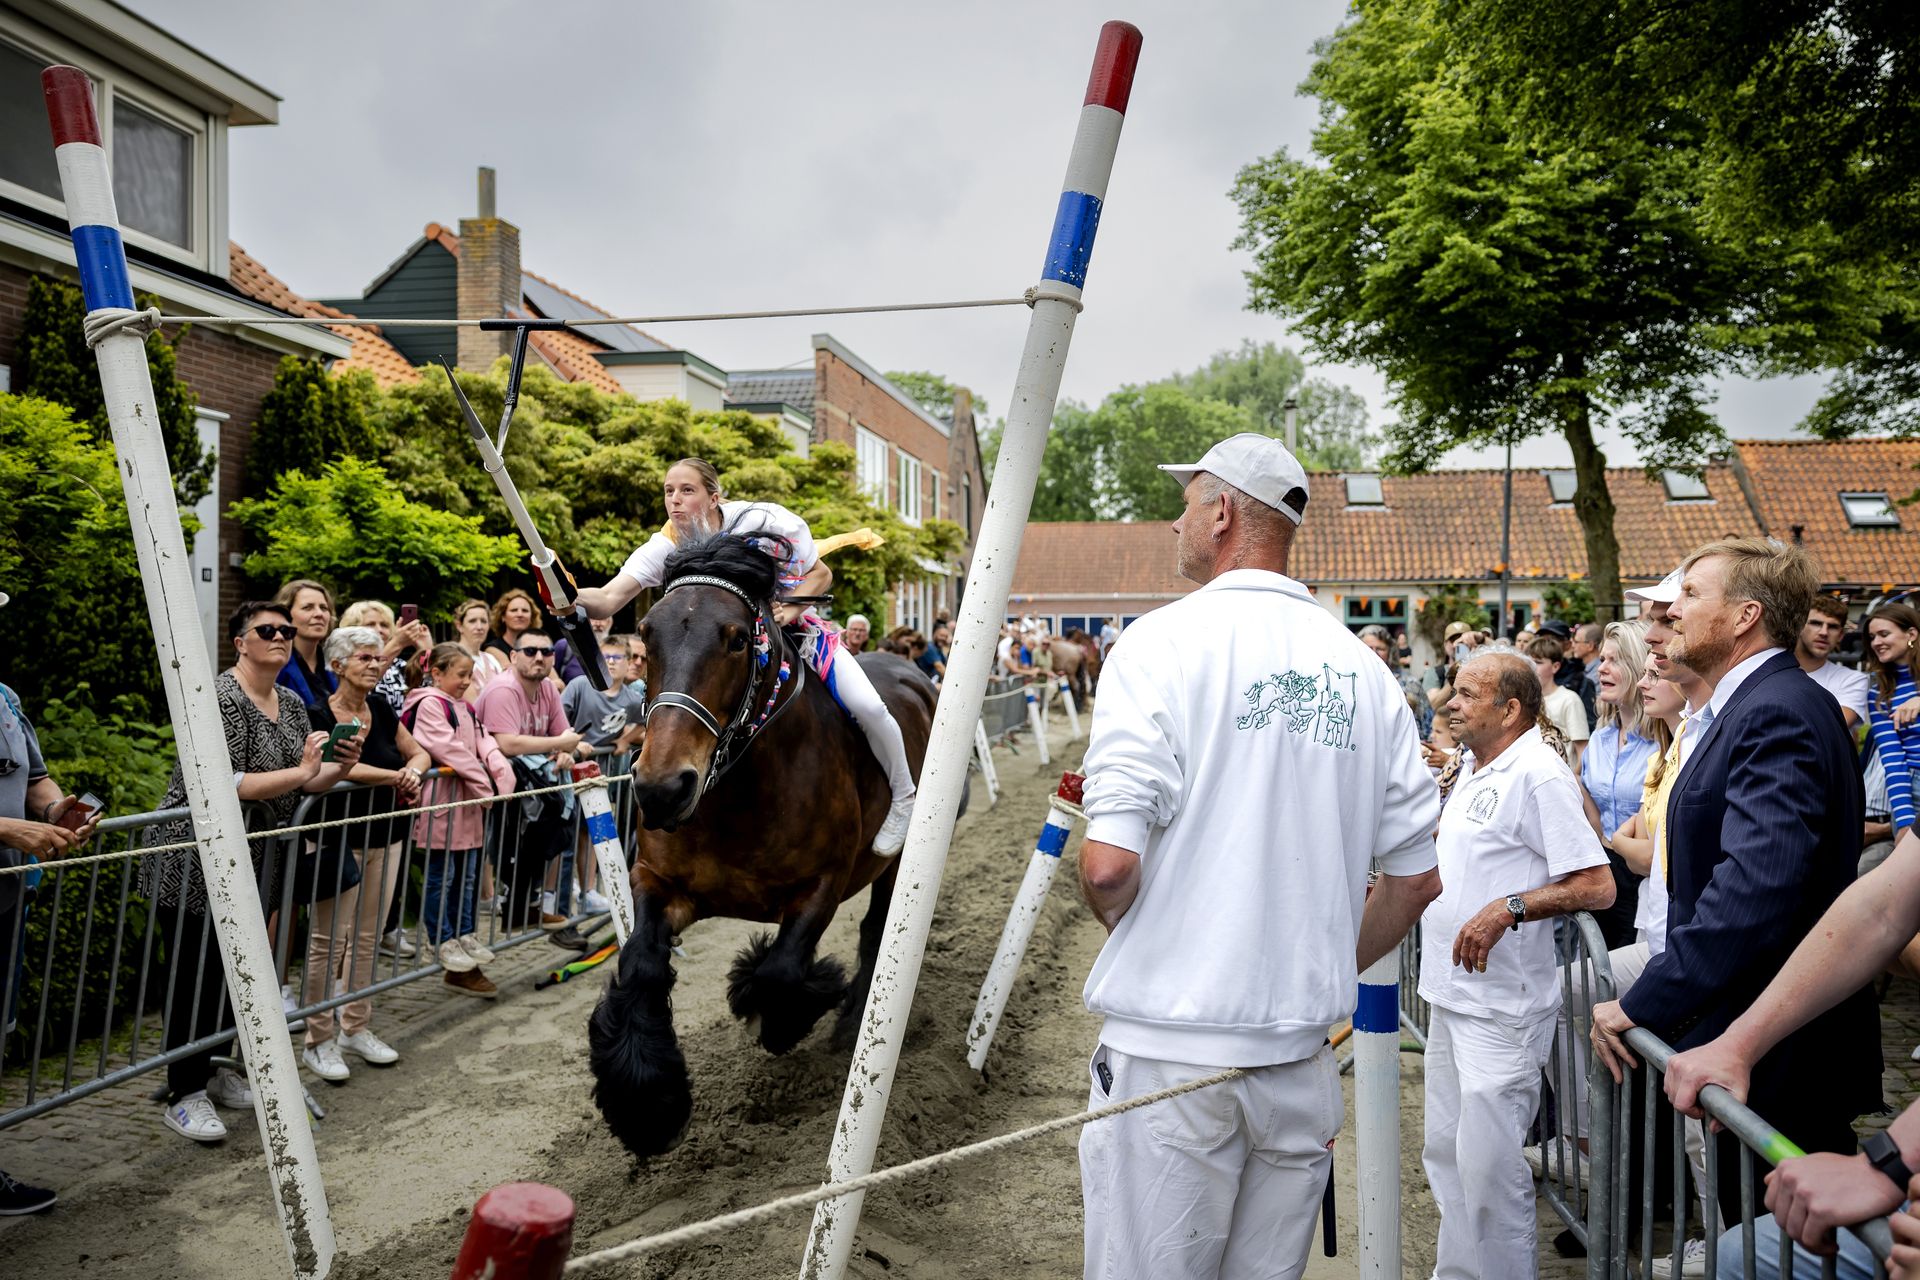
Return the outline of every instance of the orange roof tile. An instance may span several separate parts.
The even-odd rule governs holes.
[[[429,222],[423,230],[423,237],[438,244],[456,258],[460,253],[460,239],[456,232],[437,222]],[[613,314],[552,280],[522,266],[523,274],[530,276],[603,316],[612,318]],[[637,328],[633,330],[663,348],[671,349],[670,345]],[[613,387],[618,390],[617,382]],[[568,380],[580,380],[576,377]]]
[[[600,348],[577,333],[565,330],[533,331],[529,336],[530,345],[568,382],[586,382],[600,390],[616,395],[627,394],[606,366],[593,356]]]
[[[1831,442],[1740,441],[1734,446],[1753,487],[1755,501],[1771,535],[1785,540],[1798,535],[1829,583],[1877,588],[1888,583],[1904,587],[1920,581],[1920,520],[1912,511],[1894,507],[1900,528],[1853,528],[1839,497],[1842,492],[1885,493],[1896,505],[1920,487],[1920,442],[1876,439]]]
[[[229,279],[236,289],[254,300],[289,314],[316,317],[352,318],[347,313],[300,296],[235,242],[229,241]],[[346,358],[335,362],[333,369],[367,369],[382,387],[419,380],[419,372],[382,336],[376,326],[329,326],[330,330],[350,340],[354,346]]]

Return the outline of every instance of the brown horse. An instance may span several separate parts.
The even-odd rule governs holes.
[[[777,923],[777,934],[760,934],[737,956],[730,971],[729,1004],[770,1053],[784,1053],[799,1043],[829,1009],[840,1009],[833,1043],[849,1048],[861,1019],[899,862],[870,850],[891,802],[887,778],[858,729],[799,655],[796,642],[770,621],[777,565],[751,540],[725,533],[680,547],[666,562],[664,593],[639,626],[647,648],[648,729],[632,778],[642,822],[632,874],[636,924],[588,1028],[594,1097],[612,1132],[638,1157],[674,1147],[691,1117],[690,1079],[670,1018],[673,937],[701,918],[718,916]],[[916,775],[924,759],[936,700],[932,684],[909,663],[890,654],[871,654],[858,660],[901,727]],[[874,888],[860,931],[860,965],[851,984],[838,960],[815,956],[816,946],[839,905],[870,884]]]
[[[1077,706],[1084,709],[1098,679],[1099,662],[1097,645],[1088,643],[1085,631],[1073,628],[1050,642],[1056,677],[1063,675],[1069,680]]]

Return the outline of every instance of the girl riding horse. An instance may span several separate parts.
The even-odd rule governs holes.
[[[580,589],[576,598],[592,617],[608,617],[644,590],[661,585],[668,558],[679,544],[724,530],[745,535],[769,534],[762,547],[777,547],[778,581],[784,595],[819,596],[832,584],[832,572],[817,554],[807,522],[786,508],[771,502],[724,501],[717,470],[704,460],[689,457],[670,466],[663,481],[669,523],[632,554],[619,573],[605,587]],[[852,716],[887,775],[892,801],[872,848],[877,855],[893,856],[903,848],[916,790],[900,728],[857,661],[835,662],[836,638],[815,625],[802,656],[845,711]],[[775,602],[775,620],[784,627],[805,619],[804,605]]]

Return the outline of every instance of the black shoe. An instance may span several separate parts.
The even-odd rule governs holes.
[[[550,942],[559,947],[583,953],[591,950],[591,944],[573,926],[569,925],[547,935]]]
[[[54,1191],[21,1183],[0,1170],[0,1216],[17,1216],[41,1212],[53,1207],[57,1198]]]

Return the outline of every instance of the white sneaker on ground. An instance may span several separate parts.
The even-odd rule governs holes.
[[[915,802],[915,794],[894,800],[879,832],[873,841],[873,851],[878,855],[888,857],[898,854],[903,848]]]
[[[195,1141],[206,1143],[221,1141],[227,1136],[227,1129],[215,1112],[206,1092],[202,1090],[187,1095],[168,1105],[163,1114],[163,1122],[172,1130]]]
[[[477,965],[483,965],[491,963],[498,957],[480,941],[477,934],[469,933],[457,939],[458,944]]]
[[[438,946],[437,953],[439,962],[443,969],[451,973],[468,972],[477,967],[477,963],[473,956],[463,947],[458,939],[449,939]]]
[[[383,1041],[369,1029],[359,1033],[340,1035],[335,1042],[340,1050],[353,1053],[371,1065],[389,1065],[398,1061],[400,1056],[397,1051]]]
[[[609,899],[602,895],[596,890],[588,890],[581,895],[580,901],[583,911],[587,914],[606,914],[611,912],[612,905]]]
[[[1577,1144],[1560,1136],[1545,1144],[1525,1147],[1523,1157],[1535,1180],[1544,1180],[1550,1177],[1556,1180],[1572,1179],[1576,1170],[1581,1186],[1591,1186],[1590,1164],[1588,1156],[1579,1150]]]
[[[1706,1246],[1704,1240],[1690,1238],[1684,1244],[1680,1276],[1689,1278],[1706,1276]],[[1672,1280],[1673,1274],[1671,1253],[1663,1253],[1653,1260],[1651,1274],[1658,1280]]]
[[[348,1079],[351,1073],[341,1054],[337,1037],[305,1048],[301,1056],[302,1062],[316,1075],[331,1082],[339,1082]]]
[[[217,1069],[209,1080],[205,1091],[206,1095],[215,1105],[231,1109],[252,1109],[253,1097],[248,1081],[230,1068],[222,1067]]]
[[[413,958],[417,953],[417,948],[409,938],[404,928],[397,928],[381,936],[377,950],[380,955],[401,958]]]

